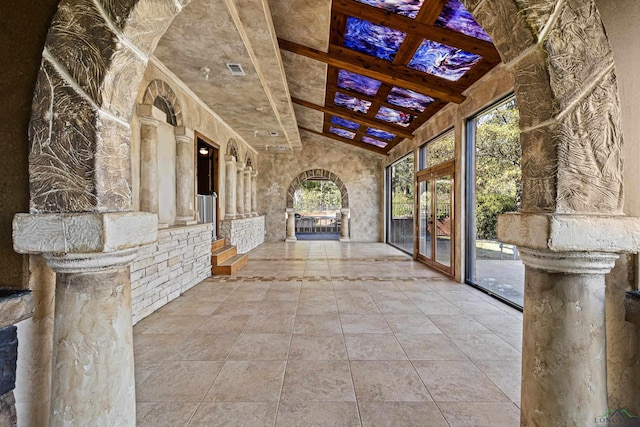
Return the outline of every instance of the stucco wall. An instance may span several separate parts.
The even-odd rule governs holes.
[[[303,131],[301,134],[303,142],[302,150],[291,153],[261,154],[258,171],[258,212],[266,214],[266,241],[283,241],[286,236],[286,193],[293,180],[301,173],[310,169],[324,169],[337,175],[347,187],[351,220],[351,241],[356,242],[374,242],[381,241],[382,204],[379,189],[383,171],[383,157],[365,150],[355,148]]]

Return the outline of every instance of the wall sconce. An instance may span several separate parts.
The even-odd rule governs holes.
[[[204,156],[204,155],[208,155],[209,153],[209,152],[208,148],[204,147],[200,147],[199,149],[199,153]]]

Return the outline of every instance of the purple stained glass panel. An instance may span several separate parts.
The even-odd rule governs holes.
[[[382,106],[379,110],[376,118],[384,121],[402,126],[407,127],[415,117],[415,116]]]
[[[382,9],[394,13],[412,18],[416,17],[424,1],[425,0],[356,0],[362,3]]]
[[[334,100],[334,104],[337,106],[346,108],[352,111],[366,114],[369,109],[371,102],[364,100],[359,99],[355,97],[345,95],[337,91]]]
[[[397,87],[393,87],[387,99],[388,102],[394,105],[403,107],[421,112],[425,110],[427,106],[431,104],[434,100],[433,98],[410,90]]]
[[[383,26],[377,25],[367,21],[352,17],[348,17],[346,27],[346,33],[344,39],[344,46],[351,49],[386,60],[392,61],[406,35],[404,32],[396,30]]]
[[[457,81],[480,60],[481,56],[429,40],[425,39],[417,50],[414,56],[409,63],[408,67],[430,74],[452,81]]]
[[[360,125],[359,124],[354,122],[337,116],[333,116],[330,123],[344,127],[349,129],[356,130],[358,129]]]
[[[483,40],[490,42],[492,41],[488,34],[484,30],[474,19],[470,13],[466,10],[459,0],[450,0],[445,6],[441,14],[436,21],[437,26],[443,27]]]
[[[342,70],[340,70],[338,74],[338,79],[337,84],[339,88],[352,90],[359,93],[370,96],[375,96],[378,90],[381,85],[380,81],[362,75]]]
[[[394,134],[377,129],[373,128],[367,128],[369,129],[365,132],[369,135],[388,140],[392,140],[395,136],[395,134]]]
[[[378,147],[383,148],[387,146],[387,143],[367,136],[363,136],[361,140],[363,142],[367,144],[373,145]]]
[[[332,126],[331,128],[330,126],[330,132],[347,139],[352,139],[355,137],[355,133],[350,131],[345,130],[340,128],[336,128]]]

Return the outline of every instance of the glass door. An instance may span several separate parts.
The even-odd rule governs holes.
[[[420,212],[417,229],[419,245],[417,249],[417,259],[449,275],[453,275],[454,233],[454,223],[453,219],[454,205],[453,189],[454,185],[454,177],[453,162],[447,162],[436,167],[423,170],[417,174],[419,195],[418,206]]]

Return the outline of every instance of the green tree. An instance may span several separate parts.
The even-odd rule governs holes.
[[[322,212],[339,210],[341,207],[341,194],[338,188],[333,182],[325,180],[312,180],[311,179],[303,182],[294,200],[294,207],[297,212]]]
[[[522,187],[521,182],[521,150],[518,125],[519,115],[515,100],[511,100],[477,119],[476,138],[476,221],[477,239],[496,239],[496,228],[498,215],[505,212],[518,210],[520,204]]]

